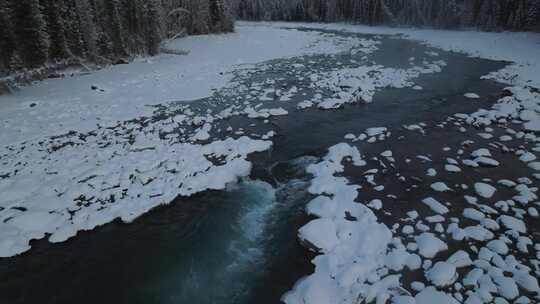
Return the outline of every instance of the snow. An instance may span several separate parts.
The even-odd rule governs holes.
[[[312,107],[315,104],[311,101],[302,101],[297,104],[297,108],[300,109],[304,109]]]
[[[281,116],[286,115],[289,113],[287,111],[282,108],[266,109],[262,109],[256,110],[253,108],[248,106],[243,112],[247,114],[248,118],[268,118],[272,116]]]
[[[497,221],[499,222],[508,229],[522,233],[526,233],[527,229],[525,224],[522,220],[506,215],[501,215],[498,219]]]
[[[537,158],[534,154],[530,152],[527,152],[523,154],[518,158],[522,161],[525,162],[530,162],[536,160]]]
[[[422,204],[423,203],[429,207],[430,207],[430,209],[439,214],[445,214],[449,212],[449,209],[445,206],[433,198],[431,197],[422,200]]]
[[[324,218],[313,220],[300,229],[299,235],[301,239],[320,248],[322,252],[312,262],[315,266],[314,273],[299,281],[292,290],[285,294],[282,299],[286,303],[319,303],[352,302],[364,298],[368,303],[375,299],[379,301],[391,294],[399,287],[399,276],[393,275],[386,276],[388,268],[398,271],[406,265],[412,268],[418,267],[418,259],[411,258],[402,244],[396,244],[390,229],[378,222],[374,213],[367,207],[354,201],[357,196],[358,186],[350,184],[346,178],[335,175],[344,171],[343,161],[348,160],[354,166],[366,165],[357,148],[344,143],[331,147],[321,162],[309,166],[306,171],[314,176],[307,191],[322,198],[311,201],[307,209],[314,213],[324,215]],[[356,219],[352,221],[345,219],[345,212]],[[322,205],[331,202],[331,207],[325,209]],[[397,247],[390,251],[390,243]]]
[[[431,168],[430,167],[427,171],[426,175],[429,176],[433,177],[437,175],[437,171],[435,169]]]
[[[416,303],[414,298],[410,296],[395,296],[397,297],[392,298],[392,304],[414,304]]]
[[[528,164],[529,168],[530,168],[536,171],[540,171],[540,162],[532,162]]]
[[[427,258],[432,258],[436,256],[438,252],[444,251],[448,249],[447,245],[433,234],[428,232],[425,232],[415,238],[416,243],[418,244],[419,252],[421,255]]]
[[[366,129],[365,134],[366,132],[367,136],[371,137],[383,134],[384,133],[388,130],[387,129],[386,127],[374,127]]]
[[[484,183],[475,183],[474,186],[476,193],[480,196],[484,198],[488,198],[488,199],[492,197],[496,191],[496,188],[488,184]]]
[[[495,235],[490,231],[479,225],[475,225],[477,226],[469,226],[464,228],[464,231],[467,238],[472,239],[478,241],[486,241],[492,239]]]
[[[475,286],[478,284],[478,280],[481,278],[484,273],[485,272],[481,269],[479,268],[475,268],[470,271],[467,274],[463,280],[463,284],[466,286]]]
[[[152,109],[149,105],[161,104],[170,101],[193,100],[209,96],[214,90],[225,86],[232,78],[232,71],[240,66],[245,66],[273,59],[312,54],[332,54],[347,50],[356,43],[355,40],[345,41],[328,35],[322,40],[319,33],[307,31],[288,30],[257,24],[238,22],[235,33],[195,36],[191,36],[170,42],[168,48],[185,50],[190,54],[183,56],[164,54],[145,59],[140,59],[127,65],[117,65],[88,74],[61,79],[48,79],[34,85],[24,88],[12,95],[0,95],[0,145],[7,145],[48,135],[54,135],[73,130],[81,132],[93,130],[97,124],[103,125],[140,117],[149,114]],[[105,90],[101,93],[90,89],[91,84]],[[33,108],[28,107],[32,103],[38,104]]]
[[[314,87],[321,88],[334,92],[333,96],[318,103],[318,108],[327,110],[339,108],[348,103],[353,103],[361,101],[368,103],[372,102],[373,97],[378,89],[390,87],[397,88],[413,87],[414,83],[410,80],[417,78],[423,74],[429,74],[441,72],[442,68],[447,65],[444,61],[439,60],[425,64],[422,66],[415,66],[405,70],[401,69],[387,68],[380,65],[361,66],[356,68],[349,68],[323,73],[317,77],[319,80],[315,82]],[[368,134],[370,137],[378,134],[372,135]]]
[[[472,99],[478,99],[481,97],[478,94],[474,93],[466,93],[463,95],[467,98]]]
[[[505,242],[501,240],[493,240],[487,243],[487,248],[496,253],[502,255],[506,255],[509,251],[509,249]]]
[[[445,170],[449,172],[456,173],[463,171],[458,167],[458,166],[450,164],[446,164],[445,166]]]
[[[447,262],[454,265],[456,268],[460,268],[472,265],[472,261],[468,253],[462,250],[459,250],[451,255],[448,259]]]
[[[485,217],[484,213],[472,208],[465,208],[463,211],[463,216],[466,218],[471,219],[477,221],[482,221]]]
[[[537,279],[529,274],[525,271],[514,271],[513,276],[517,284],[521,287],[527,291],[536,293],[540,292],[540,290]]]
[[[497,161],[491,158],[481,156],[474,159],[473,162],[479,165],[487,167],[496,167],[500,165],[501,164]]]
[[[306,210],[309,215],[313,215],[322,218],[327,218],[331,217],[334,213],[336,206],[336,202],[325,196],[318,196],[308,203]]]
[[[415,297],[415,304],[433,304],[435,303],[440,304],[459,304],[459,302],[444,292],[438,291],[433,287],[428,287],[424,289],[419,293]]]
[[[476,158],[477,157],[490,157],[492,156],[490,151],[488,149],[484,148],[480,149],[479,149],[472,152],[471,155],[472,156]]]
[[[339,244],[339,239],[338,241],[336,227],[333,221],[329,219],[318,219],[310,222],[299,230],[299,238],[304,241],[308,241],[320,251],[324,253],[329,252],[336,246]]]
[[[494,275],[493,280],[496,285],[500,295],[508,300],[512,300],[518,297],[519,296],[519,292],[518,287],[516,283],[512,278],[501,276],[495,276]]]
[[[368,206],[373,209],[378,210],[382,209],[383,205],[382,201],[378,199],[376,199],[369,202]]]
[[[1,181],[0,188],[4,198],[0,203],[0,257],[8,257],[30,250],[29,240],[42,238],[50,233],[49,242],[62,242],[76,235],[77,231],[89,230],[119,218],[128,223],[157,206],[170,203],[178,196],[189,196],[209,189],[216,190],[224,189],[226,185],[248,175],[251,170],[251,163],[246,159],[249,154],[268,150],[273,143],[242,137],[237,139],[229,138],[202,145],[185,143],[170,144],[158,138],[158,134],[139,132],[134,143],[119,142],[103,147],[98,146],[102,137],[88,138],[83,146],[71,145],[50,153],[38,143],[29,144],[21,153],[14,152],[4,155],[6,167],[16,170],[17,174]],[[222,164],[213,164],[212,158],[223,158]],[[19,161],[22,157],[27,160],[24,164]]]
[[[426,273],[426,277],[428,281],[439,287],[444,287],[450,285],[454,283],[458,276],[456,271],[456,267],[454,264],[446,262],[438,262]]]
[[[452,191],[452,189],[447,186],[444,182],[438,182],[431,184],[430,188],[431,187],[434,190],[438,192],[443,192]]]

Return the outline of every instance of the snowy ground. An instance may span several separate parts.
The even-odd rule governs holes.
[[[401,34],[437,48],[462,52],[476,57],[514,62],[506,68],[485,76],[510,86],[492,108],[452,115],[442,121],[407,125],[397,131],[377,124],[359,134],[344,134],[343,143],[330,147],[326,157],[306,169],[313,177],[309,192],[317,197],[308,204],[307,212],[317,217],[298,232],[306,247],[321,254],[314,259],[315,273],[302,280],[283,298],[286,303],[414,303],[530,303],[539,301],[540,248],[535,221],[538,216],[539,145],[540,117],[540,34],[459,32],[381,28],[341,25],[261,23],[240,23],[236,34],[186,38],[170,46],[191,51],[187,56],[164,55],[78,77],[45,81],[13,95],[0,97],[0,193],[0,256],[8,257],[30,250],[30,240],[47,237],[52,242],[63,242],[82,230],[89,230],[118,218],[128,222],[159,205],[170,203],[176,196],[188,196],[210,189],[224,189],[226,185],[250,174],[249,154],[270,150],[276,131],[272,120],[301,111],[343,111],[350,103],[369,102],[383,88],[423,90],[415,81],[423,76],[439,73],[448,65],[433,48],[420,59],[410,58],[396,67],[385,66],[369,58],[382,47],[383,35]],[[289,70],[275,79],[258,79],[259,72],[271,72],[277,67],[260,62],[293,56]],[[309,54],[335,54],[346,52],[355,58],[329,66],[302,56]],[[279,29],[284,26],[317,28],[372,34],[363,38],[311,31]],[[253,125],[262,125],[265,132],[254,133],[231,121],[244,118]],[[287,87],[285,76],[293,78],[305,87]],[[472,102],[485,97],[469,91],[464,96]],[[204,98],[204,103],[178,103],[178,101]],[[286,103],[301,96],[304,101],[290,105]],[[398,218],[392,213],[408,215]]]

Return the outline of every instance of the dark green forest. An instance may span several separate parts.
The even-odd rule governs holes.
[[[327,22],[344,21],[350,21],[372,25],[385,24],[397,26],[423,26],[452,29],[461,28],[473,28],[490,31],[501,30],[528,30],[537,29],[540,24],[540,0],[235,0],[234,4],[238,17],[242,19],[255,20],[319,21]]]
[[[234,18],[249,20],[317,21],[324,22],[345,21],[372,25],[415,26],[451,29],[470,28],[489,31],[504,30],[538,30],[540,23],[540,0],[1,0],[0,5],[0,77],[12,74],[26,75],[28,70],[45,72],[73,65],[95,64],[100,65],[123,63],[138,55],[154,55],[162,51],[162,44],[164,40],[181,36],[234,31]]]
[[[0,75],[29,68],[35,69],[45,66],[54,67],[85,63],[107,64],[127,61],[131,56],[145,54],[153,55],[160,52],[160,45],[163,40],[184,35],[203,34],[214,32],[228,32],[233,30],[233,17],[226,4],[221,0],[1,0],[0,5]]]

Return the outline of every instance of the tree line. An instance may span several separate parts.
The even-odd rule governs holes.
[[[0,77],[28,69],[35,70],[44,67],[52,68],[87,63],[105,64],[125,61],[134,55],[145,54],[153,55],[159,53],[163,40],[184,35],[232,31],[234,26],[233,14],[239,19],[250,20],[317,21],[325,22],[349,21],[372,25],[382,24],[424,26],[447,28],[475,27],[484,30],[498,30],[502,29],[525,30],[540,28],[540,0],[0,0]]]
[[[538,29],[540,25],[540,0],[235,0],[234,4],[238,18],[249,20],[319,21],[325,22],[342,21],[350,21],[372,25],[378,24],[424,26],[443,28],[456,28],[473,27],[483,30],[501,30],[505,29],[518,30]]]
[[[161,42],[168,38],[188,34],[201,34],[232,31],[234,27],[232,14],[224,0],[0,0],[0,76],[23,69],[74,63],[91,62],[101,64],[112,63],[139,54],[148,54],[153,55],[159,52]]]

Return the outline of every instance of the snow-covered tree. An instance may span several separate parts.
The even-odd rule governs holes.
[[[475,26],[483,30],[514,29],[525,29],[530,26],[538,23],[537,12],[540,6],[539,0],[323,0],[235,0],[234,5],[238,18],[252,20],[302,20],[331,21],[342,20],[370,24],[379,24],[383,23],[398,25],[430,26],[446,28],[454,28]]]
[[[44,13],[46,17],[47,27],[47,31],[49,34],[49,59],[62,59],[70,57],[70,53],[68,47],[66,39],[64,21],[62,17],[61,7],[62,7],[64,0],[49,0],[45,2]]]
[[[231,31],[233,27],[233,19],[229,10],[223,0],[209,0],[210,20],[210,27],[211,31],[216,32]]]
[[[230,5],[230,0],[0,0],[0,75],[4,75],[15,69],[39,67],[46,63],[63,63],[65,59],[77,59],[81,63],[87,62],[102,63],[116,62],[120,58],[125,58],[138,54],[158,54],[161,40],[178,34],[184,28],[186,34],[200,34],[233,30],[233,15]]]
[[[87,0],[75,0],[75,7],[78,19],[78,27],[77,34],[81,33],[80,34],[83,40],[78,42],[82,45],[82,50],[84,51],[84,55],[92,60],[96,59],[98,55],[98,49],[97,51],[96,41],[97,37],[95,24],[93,21],[93,15],[94,13],[92,8]],[[73,37],[76,39],[78,37]]]
[[[147,45],[149,55],[155,55],[159,52],[159,48],[162,36],[161,31],[162,33],[160,22],[162,15],[159,4],[158,0],[149,0],[146,7],[147,11],[146,16],[147,39]]]
[[[16,51],[15,39],[14,35],[14,31],[11,20],[9,19],[9,15],[7,6],[0,4],[0,76],[6,73],[10,68],[11,61],[13,56]],[[4,71],[4,73],[1,72]]]
[[[36,67],[45,63],[48,59],[49,37],[46,30],[46,23],[38,0],[19,0],[14,3],[14,10],[15,32],[17,39],[17,47],[25,64],[31,67]]]
[[[125,43],[124,39],[125,33],[123,29],[121,17],[120,12],[120,5],[118,0],[106,0],[106,4],[108,16],[110,19],[112,48],[114,56],[119,57],[123,57],[127,56],[127,52]]]

